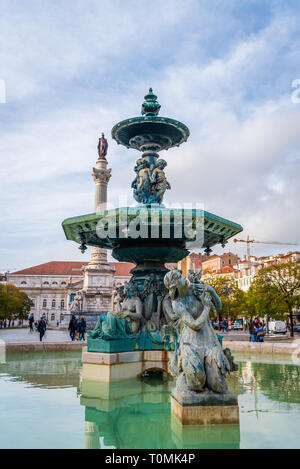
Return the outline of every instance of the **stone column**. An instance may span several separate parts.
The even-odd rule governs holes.
[[[90,313],[89,320],[96,323],[97,315],[112,310],[112,295],[114,283],[114,274],[115,268],[111,267],[107,260],[107,253],[106,249],[96,247],[92,247],[91,254],[91,258],[87,266],[83,267],[83,286],[82,290],[83,298],[83,313]],[[99,156],[93,169],[92,175],[95,183],[94,209],[97,214],[107,208],[107,188],[111,175],[111,169],[107,169],[107,165],[106,154],[108,146],[103,134],[100,140],[99,138],[98,151]]]
[[[96,163],[96,169],[94,166],[92,175],[95,183],[95,188],[94,209],[96,213],[105,210],[107,207],[107,188],[111,175],[111,169],[107,169],[107,161],[105,157],[99,158]],[[88,265],[94,268],[96,266],[103,264],[107,264],[107,250],[95,247],[92,247],[91,255],[91,259]]]

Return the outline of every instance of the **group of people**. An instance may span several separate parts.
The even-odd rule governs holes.
[[[41,316],[38,322],[35,321],[32,313],[30,313],[28,317],[28,319],[29,329],[30,333],[34,332],[34,327],[39,332],[40,340],[41,341],[42,341],[44,336],[45,336],[47,327],[47,322],[46,315],[44,314]]]
[[[257,317],[250,321],[249,326],[250,341],[253,342],[264,342],[265,330],[265,328],[263,322],[258,319]]]
[[[0,329],[4,328],[15,327],[17,325],[19,327],[23,325],[23,320],[19,319],[16,325],[15,320],[0,319]]]
[[[80,317],[79,322],[76,318],[73,314],[69,323],[69,328],[70,337],[72,341],[77,340],[85,340],[86,324],[86,322],[83,316]]]
[[[77,340],[85,340],[86,326],[86,322],[83,316],[81,316],[79,322],[76,318],[73,314],[69,323],[69,327],[70,337],[72,341]],[[45,314],[43,314],[38,322],[36,323],[32,314],[30,314],[28,318],[30,332],[34,332],[34,325],[39,333],[40,337],[40,341],[42,341],[46,333],[47,327],[47,320]]]

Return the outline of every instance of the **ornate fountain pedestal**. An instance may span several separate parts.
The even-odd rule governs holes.
[[[195,393],[186,395],[179,393],[176,388],[171,395],[171,414],[183,425],[199,425],[222,424],[239,424],[239,408],[236,395],[230,393],[226,394],[219,394],[211,392]]]

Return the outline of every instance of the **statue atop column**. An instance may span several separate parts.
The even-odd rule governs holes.
[[[104,135],[104,133],[102,133],[100,138],[99,139],[97,149],[98,147],[98,151],[99,159],[106,159],[105,156],[106,158],[108,147],[108,143]]]

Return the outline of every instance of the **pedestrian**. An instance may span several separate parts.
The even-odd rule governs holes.
[[[81,319],[80,320],[78,326],[79,338],[80,342],[82,339],[84,342],[85,338],[86,326],[86,322],[83,316],[79,318]]]
[[[31,334],[33,331],[34,317],[32,313],[31,312],[28,318],[29,324],[29,330]]]
[[[69,328],[68,328],[70,332],[70,337],[73,342],[75,338],[76,329],[77,331],[78,324],[77,320],[74,314],[73,314],[69,323]]]
[[[264,342],[264,338],[265,332],[264,324],[262,322],[258,322],[258,326],[256,330],[256,341],[259,342]]]
[[[41,342],[44,335],[45,335],[46,329],[46,322],[43,317],[44,316],[42,316],[38,323],[37,328],[37,329],[40,334],[40,340]]]
[[[227,322],[225,318],[223,318],[222,323],[222,332],[225,332],[227,329]]]
[[[257,340],[256,333],[257,335],[257,330],[259,326],[258,322],[258,318],[254,318],[256,319],[250,321],[249,327],[250,341],[252,342],[256,342]]]

